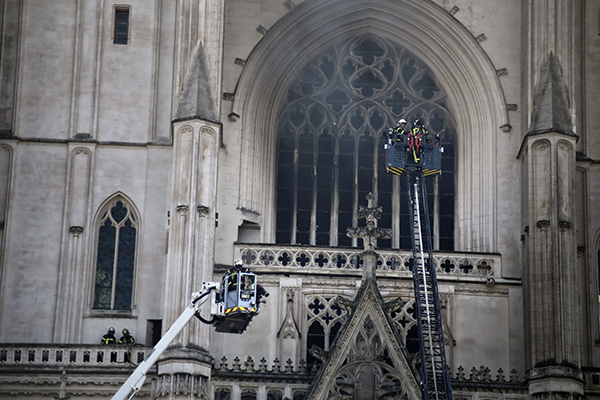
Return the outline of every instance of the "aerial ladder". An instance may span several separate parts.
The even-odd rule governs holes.
[[[389,129],[385,146],[387,159],[387,171],[397,175],[405,175],[407,184],[407,195],[410,212],[412,251],[413,260],[412,265],[416,317],[418,325],[421,366],[420,372],[422,400],[453,400],[449,373],[446,362],[440,301],[432,251],[432,238],[429,219],[425,180],[425,176],[435,176],[441,172],[441,156],[443,152],[438,135],[429,134],[421,122],[417,119],[412,128],[405,132],[399,123],[395,129]]]
[[[130,399],[138,393],[145,381],[148,372],[177,336],[195,316],[204,323],[213,325],[216,332],[242,334],[247,328],[251,321],[260,311],[260,303],[266,302],[260,298],[262,292],[265,297],[269,295],[257,282],[256,275],[247,270],[230,276],[226,274],[222,282],[204,282],[200,291],[192,293],[192,299],[189,304],[148,355],[137,367],[113,397],[112,400],[123,400]],[[200,314],[201,306],[210,299],[210,319],[203,318]]]

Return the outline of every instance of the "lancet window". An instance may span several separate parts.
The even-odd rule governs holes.
[[[454,212],[454,152],[455,134],[445,92],[437,83],[432,71],[408,50],[383,38],[371,35],[362,35],[339,43],[316,57],[289,88],[287,99],[280,110],[278,124],[278,162],[276,242],[283,243],[334,246],[357,246],[356,240],[346,237],[346,228],[357,225],[358,206],[369,191],[375,195],[375,205],[384,207],[379,226],[393,228],[393,239],[378,241],[379,248],[410,248],[409,212],[405,199],[405,179],[386,173],[384,142],[386,131],[402,117],[411,125],[417,118],[424,121],[429,131],[441,135],[445,151],[442,158],[443,176],[427,180],[429,212],[434,228],[434,249],[453,250]]]
[[[101,213],[101,217],[98,223],[96,265],[93,308],[99,310],[132,310],[133,284],[137,230],[137,223],[130,206],[121,198],[112,201],[106,206],[106,210]]]

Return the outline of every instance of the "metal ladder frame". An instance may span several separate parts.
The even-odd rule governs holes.
[[[419,332],[419,339],[421,362],[421,387],[423,400],[452,400],[452,393],[446,361],[440,301],[432,251],[432,242],[424,175],[423,170],[407,171],[407,196],[410,204],[412,233],[411,234],[413,257],[412,267],[415,298],[415,309]]]

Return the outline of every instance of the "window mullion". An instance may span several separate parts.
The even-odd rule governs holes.
[[[111,310],[114,310],[115,305],[117,277],[118,261],[119,241],[120,227],[118,223],[115,228],[116,232],[115,233],[115,244],[113,264],[113,273],[111,285]]]
[[[352,208],[352,227],[358,227],[358,209],[359,201],[358,172],[359,167],[358,163],[359,155],[359,146],[360,136],[357,132],[354,136],[354,152],[353,157],[354,169],[353,201]],[[352,239],[352,247],[357,247],[358,243],[358,239],[354,236]]]
[[[318,171],[317,167],[318,163],[319,148],[318,143],[318,134],[315,134],[315,137],[313,141],[313,151],[312,186],[312,204],[311,211],[310,234],[310,245],[316,245],[317,219],[317,175]]]
[[[338,246],[338,235],[339,213],[339,140],[339,136],[334,133],[333,167],[333,184],[331,205],[330,226],[330,246]]]
[[[372,193],[374,196],[374,205],[376,208],[379,204],[378,179],[379,181],[378,170],[378,163],[379,145],[377,136],[373,135],[372,138],[374,142],[373,166],[372,171],[373,169],[372,188]],[[374,246],[377,247],[377,240],[375,240]],[[377,219],[375,219],[375,224],[377,224]]]
[[[294,155],[294,170],[293,195],[292,219],[291,228],[291,233],[290,238],[291,244],[296,244],[297,232],[297,225],[298,203],[298,171],[299,145],[299,132],[296,132],[295,136]]]

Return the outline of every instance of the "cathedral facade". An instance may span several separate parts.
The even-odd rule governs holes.
[[[235,260],[241,259],[270,294],[259,313],[242,335],[221,333],[197,320],[190,321],[153,368],[137,396],[148,398],[227,400],[374,399],[419,399],[420,393],[417,326],[412,278],[411,224],[406,183],[402,177],[386,173],[385,134],[400,119],[422,121],[443,147],[441,175],[426,178],[428,213],[444,331],[444,344],[455,400],[600,398],[600,207],[600,112],[600,0],[127,0],[0,0],[0,397],[14,399],[104,399],[113,395],[184,310],[204,282],[218,282]],[[392,233],[375,241],[374,252],[347,231],[365,226],[360,212],[367,202],[382,209],[376,224]],[[136,344],[101,344],[109,327],[130,330]]]

